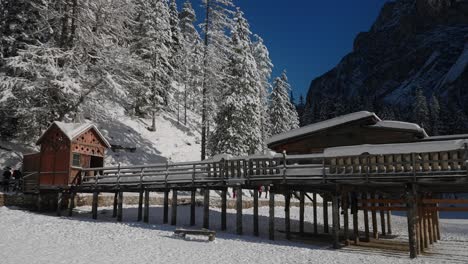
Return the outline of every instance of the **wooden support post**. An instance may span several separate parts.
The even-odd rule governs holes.
[[[42,210],[42,196],[39,192],[37,195],[36,206],[37,211],[41,212]]]
[[[96,191],[93,192],[92,205],[92,219],[97,219],[98,203],[98,192]]]
[[[315,193],[313,193],[313,222],[314,234],[318,234],[318,230],[317,215],[317,194]]]
[[[333,244],[333,248],[337,250],[340,246],[339,241],[339,225],[338,218],[340,217],[339,210],[339,202],[338,195],[334,194],[333,193],[332,200],[332,224]]]
[[[275,204],[275,193],[274,193],[270,191],[269,208],[269,238],[270,240],[274,240],[275,236],[275,216],[274,212]]]
[[[423,247],[424,249],[428,248],[429,244],[428,228],[426,218],[425,209],[422,207],[420,207],[420,213],[419,217],[421,218],[422,222],[423,241]]]
[[[429,237],[429,243],[432,244],[435,242],[433,231],[433,229],[432,216],[430,211],[426,209],[426,216],[428,229]]]
[[[385,215],[385,210],[381,209],[380,212],[381,228],[381,232],[382,236],[386,236],[386,232]],[[383,207],[384,205],[384,203],[379,203],[379,206]],[[381,195],[378,197],[381,199],[383,199],[383,196]]]
[[[149,190],[145,190],[144,205],[144,215],[143,220],[145,223],[149,223],[149,204],[150,194]]]
[[[172,195],[171,212],[171,225],[176,225],[177,223],[177,189],[173,189],[172,191]]]
[[[254,236],[259,236],[259,220],[258,213],[259,215],[258,208],[258,189],[254,189],[254,193],[253,208],[253,230]]]
[[[391,211],[389,210],[388,209],[386,213],[387,215],[387,234],[390,235],[392,234],[391,217]],[[390,204],[387,204],[387,206],[390,206]]]
[[[359,231],[358,214],[357,195],[356,193],[353,193],[352,198],[353,219],[353,225],[354,241],[355,245],[358,245],[359,241]]]
[[[329,233],[329,229],[328,214],[328,202],[324,196],[323,198],[323,219],[324,217],[323,225],[324,233]]]
[[[418,216],[416,227],[416,233],[418,240],[418,250],[417,254],[419,255],[420,253],[424,251],[424,235],[422,219],[421,215],[421,211],[419,207],[416,207]]]
[[[349,202],[348,193],[346,192],[345,191],[342,195],[342,208],[344,212],[343,218],[344,224],[344,235],[345,245],[349,245],[349,207]]]
[[[416,189],[413,184],[408,184],[406,192],[406,201],[408,210],[407,211],[408,233],[409,240],[409,244],[410,258],[416,258],[418,250],[418,240],[416,236],[416,228],[418,220],[417,210]]]
[[[242,215],[242,189],[243,188],[239,187],[235,189],[236,193],[236,231],[238,235],[242,235],[243,234]]]
[[[306,192],[302,191],[300,193],[300,204],[299,221],[299,231],[301,235],[304,234],[304,229],[305,211],[305,193]]]
[[[221,209],[221,230],[226,230],[227,228],[227,188],[226,188],[222,190]]]
[[[370,237],[369,220],[369,214],[367,209],[364,209],[363,212],[364,218],[365,236],[365,241],[368,242],[370,241]],[[365,207],[366,208],[367,208],[369,204],[368,205],[367,198],[367,193],[363,193],[362,196],[362,200],[363,200],[367,201],[361,205]]]
[[[208,189],[204,189],[204,207],[203,224],[203,228],[209,229],[209,208],[210,190]]]
[[[73,210],[75,206],[75,196],[76,194],[73,190],[70,194],[70,198],[68,215],[70,218],[73,214]]]
[[[117,217],[117,206],[118,196],[118,192],[115,192],[114,196],[113,205],[113,212],[112,217],[115,217],[113,218]]]
[[[122,222],[123,218],[123,192],[119,191],[118,194],[118,198],[117,215],[117,220],[118,222]]]
[[[168,223],[168,217],[169,199],[169,190],[166,189],[164,192],[163,209],[163,222],[164,224]]]
[[[139,193],[138,211],[137,221],[141,221],[142,220],[143,212],[143,205],[144,195],[144,191],[142,188]]]
[[[378,231],[377,218],[376,211],[375,209],[372,209],[371,216],[372,221],[373,237],[374,239],[378,239]],[[371,199],[375,199],[376,197],[374,193],[371,193]],[[372,207],[376,208],[375,207],[377,206],[377,203],[371,203]]]
[[[57,216],[61,216],[61,213],[63,201],[63,192],[61,191],[60,190],[57,194],[57,208],[56,212]]]
[[[190,214],[190,226],[195,226],[196,222],[196,191],[195,189],[191,191],[191,197]]]
[[[439,211],[436,210],[434,213],[434,217],[435,227],[436,228],[435,232],[436,234],[437,240],[440,240],[441,238],[439,224]],[[436,209],[438,206],[438,204],[436,204]]]
[[[285,208],[284,206],[285,214],[285,227],[286,239],[289,240],[291,239],[291,231],[290,227],[291,222],[290,217],[290,202],[291,196],[290,192],[288,192],[284,194],[285,200]]]

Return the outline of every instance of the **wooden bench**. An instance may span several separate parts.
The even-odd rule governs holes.
[[[190,235],[199,235],[208,236],[209,240],[210,241],[214,241],[216,232],[211,230],[205,229],[189,229],[177,228],[174,232],[175,235],[180,237],[185,238],[187,234]]]

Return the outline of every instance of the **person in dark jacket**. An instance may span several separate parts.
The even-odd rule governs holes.
[[[5,192],[9,192],[9,183],[12,175],[10,166],[9,168],[8,166],[7,168],[5,168],[3,175],[3,188]]]

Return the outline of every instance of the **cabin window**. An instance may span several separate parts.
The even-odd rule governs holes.
[[[79,167],[81,166],[80,157],[81,155],[77,153],[73,153],[72,167],[73,166]]]

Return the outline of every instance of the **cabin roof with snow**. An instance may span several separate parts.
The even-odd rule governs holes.
[[[268,147],[278,152],[285,150],[291,154],[297,154],[320,153],[326,148],[332,147],[371,144],[402,143],[406,143],[419,141],[428,137],[427,132],[417,124],[397,121],[382,120],[374,113],[366,111],[360,111],[309,125],[280,134],[272,136],[267,142]]]
[[[97,134],[99,138],[106,147],[109,148],[111,147],[110,143],[109,143],[95,125],[91,123],[67,123],[56,121],[54,121],[38,140],[36,144],[40,145],[48,133],[53,127],[57,127],[70,141],[70,142],[88,130],[93,129]]]

